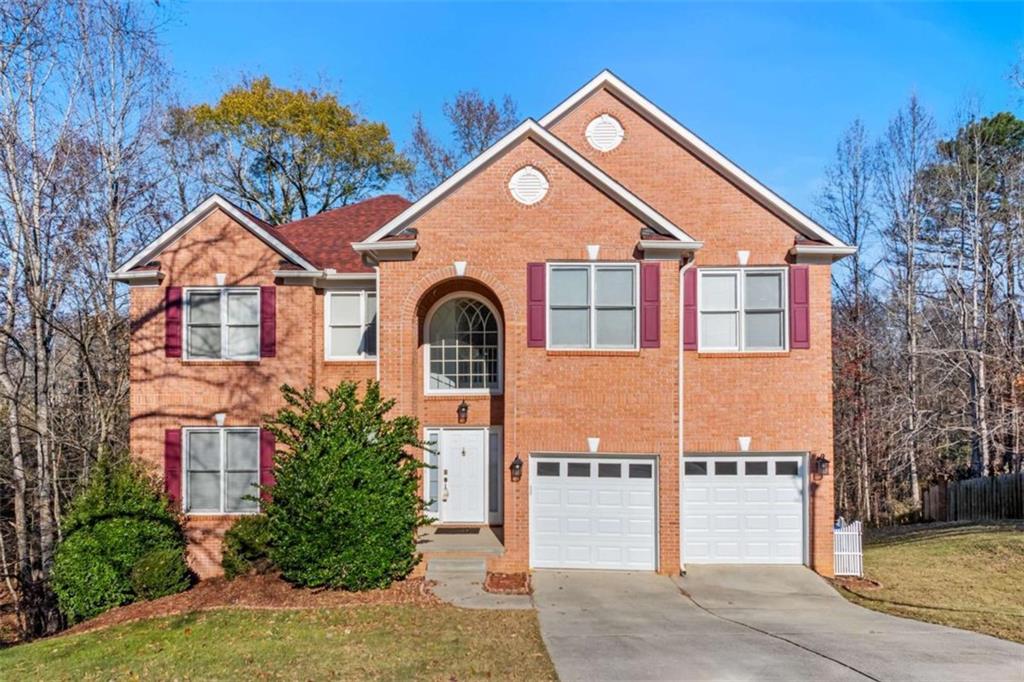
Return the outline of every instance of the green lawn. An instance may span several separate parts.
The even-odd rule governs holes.
[[[291,611],[221,610],[148,620],[98,631],[53,638],[0,651],[0,677],[15,679],[105,680],[115,678],[252,680],[257,679],[389,679],[466,680],[486,678],[530,680],[556,679],[555,672],[542,642],[535,611],[471,611],[448,606],[363,606],[339,609]]]
[[[1024,529],[1019,525],[971,525],[924,524],[876,532],[866,543],[864,555],[866,577],[881,584],[877,589],[858,584],[839,591],[859,605],[892,614],[979,632],[1024,643]]]

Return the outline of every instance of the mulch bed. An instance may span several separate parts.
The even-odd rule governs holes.
[[[484,590],[492,593],[516,595],[527,595],[532,594],[532,588],[529,574],[525,573],[487,573],[484,585]]]
[[[882,588],[881,583],[870,579],[852,576],[840,576],[833,578],[833,583],[839,587],[847,589],[854,592],[861,590],[873,590]]]
[[[225,608],[266,609],[281,610],[328,608],[382,604],[411,604],[434,605],[442,602],[429,591],[429,584],[423,578],[411,578],[397,582],[387,589],[362,592],[348,592],[340,590],[297,588],[275,575],[242,576],[230,581],[223,578],[213,578],[202,581],[188,591],[154,600],[136,603],[113,609],[69,629],[60,634],[74,634],[155,617],[179,615],[193,612]]]

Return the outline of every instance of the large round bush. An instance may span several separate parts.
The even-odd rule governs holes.
[[[178,518],[154,484],[129,459],[102,460],[93,472],[89,483],[74,500],[62,522],[63,540],[56,552],[53,571],[53,586],[60,608],[71,623],[100,614],[107,609],[140,599],[132,583],[133,572],[140,559],[157,550],[167,550],[176,553],[184,571],[184,537]]]
[[[285,578],[297,584],[357,590],[381,588],[408,574],[416,563],[415,531],[423,522],[418,480],[419,461],[409,453],[420,446],[417,420],[407,417],[385,418],[394,402],[382,400],[378,383],[369,381],[364,397],[359,398],[357,384],[347,382],[328,392],[324,400],[317,400],[312,390],[299,392],[289,387],[282,388],[287,404],[268,425],[283,449],[276,454],[274,470],[276,484],[268,491],[272,498],[266,506],[271,535],[270,556]]]
[[[222,566],[226,578],[230,580],[242,575],[265,573],[273,569],[273,564],[269,557],[270,538],[270,523],[266,516],[261,514],[240,517],[226,532],[223,543]]]

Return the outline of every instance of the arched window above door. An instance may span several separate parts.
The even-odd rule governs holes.
[[[461,293],[441,300],[427,317],[425,339],[426,393],[501,393],[502,356],[500,321],[493,308],[482,298]]]

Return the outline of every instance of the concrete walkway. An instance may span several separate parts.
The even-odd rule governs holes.
[[[1015,682],[1024,680],[1024,646],[980,635],[878,614],[848,603],[818,576],[803,568],[732,567],[695,567],[677,584],[669,578],[642,573],[537,571],[534,576],[534,598],[545,643],[562,680],[963,680],[973,682]]]
[[[533,604],[530,595],[505,595],[486,592],[483,588],[486,572],[485,560],[479,559],[453,559],[431,559],[427,567],[426,578],[435,583],[432,588],[433,593],[441,599],[461,608],[473,609],[518,610],[533,609]]]

